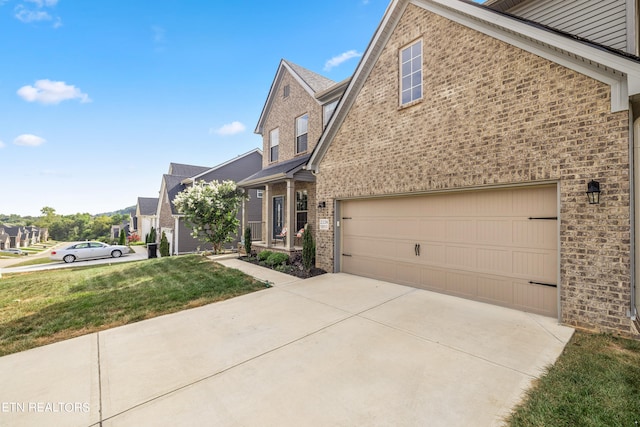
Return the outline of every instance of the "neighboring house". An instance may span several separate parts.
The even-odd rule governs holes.
[[[124,220],[121,224],[117,225],[112,225],[111,228],[110,236],[113,241],[118,241],[120,236],[120,233],[123,229],[126,237],[128,237],[130,233],[130,222]]]
[[[134,219],[135,229],[140,239],[144,241],[149,234],[156,221],[157,216],[156,212],[158,205],[158,198],[138,197],[136,206],[136,210]]]
[[[9,234],[6,233],[5,230],[4,226],[0,225],[0,250],[2,250],[10,248],[10,238]]]
[[[261,233],[261,242],[254,243],[253,247],[271,247],[276,244],[284,229],[289,230],[280,246],[289,251],[296,250],[296,233],[308,223],[313,227],[315,223],[315,177],[304,168],[313,150],[347,85],[348,80],[338,83],[283,59],[280,63],[257,125],[255,132],[263,137],[263,165],[261,170],[241,181],[238,185],[246,189],[259,190],[262,194],[262,214],[264,226]]]
[[[537,23],[584,38],[591,41],[636,55],[640,53],[638,26],[638,13],[639,5],[637,0],[583,0],[577,1],[555,0],[487,0],[483,4],[497,11],[506,12]]]
[[[318,210],[317,265],[326,270],[361,275],[559,318],[562,323],[583,328],[637,336],[638,279],[638,215],[633,209],[640,201],[633,191],[639,175],[632,148],[640,144],[640,126],[636,118],[640,108],[640,58],[469,2],[436,0],[392,0],[306,168],[315,173]],[[591,180],[599,182],[600,203],[591,205],[586,194]]]
[[[12,248],[18,248],[22,246],[21,244],[24,240],[23,235],[23,228],[20,226],[4,226],[5,232],[10,236],[10,240],[9,247]]]
[[[198,180],[208,182],[230,180],[237,182],[261,169],[262,162],[262,153],[260,149],[255,149],[214,167],[205,167],[171,163],[169,173],[163,176],[157,207],[156,227],[159,241],[163,230],[170,244],[170,254],[190,253],[194,251],[212,249],[211,245],[200,241],[192,237],[192,231],[185,222],[184,217],[178,212],[173,204],[173,200],[176,195]],[[250,199],[245,205],[248,217],[259,223],[261,219],[260,208],[261,204],[257,191],[249,191]],[[233,242],[226,244],[225,248],[235,248],[242,237],[242,226],[239,226],[237,234]],[[243,212],[242,208],[238,214],[241,219]]]

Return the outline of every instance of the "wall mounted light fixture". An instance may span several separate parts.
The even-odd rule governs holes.
[[[600,202],[600,186],[599,182],[592,180],[588,183],[588,188],[586,193],[588,197],[589,203],[590,204],[599,204]]]
[[[322,201],[318,203],[318,208],[321,209],[326,208],[326,202],[324,201]]]

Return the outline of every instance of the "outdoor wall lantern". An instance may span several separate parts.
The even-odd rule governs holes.
[[[600,202],[600,186],[599,182],[592,180],[588,183],[588,189],[586,193],[588,197],[589,201],[589,204],[599,204]]]
[[[324,201],[322,201],[318,203],[318,208],[321,209],[325,208],[326,206],[326,202]]]

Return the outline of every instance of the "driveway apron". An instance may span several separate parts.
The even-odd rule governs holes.
[[[558,325],[554,319],[347,274],[328,274],[304,280],[250,268],[251,275],[269,277],[274,287],[233,299],[129,325],[0,358],[0,425],[133,426],[219,425],[224,426],[324,426],[385,425],[404,426],[499,425],[538,375],[556,360],[574,330]],[[219,260],[227,266],[249,270],[241,260]]]

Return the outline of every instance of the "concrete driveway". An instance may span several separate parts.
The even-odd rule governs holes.
[[[560,325],[553,319],[356,276],[341,274],[328,274],[303,281],[233,259],[220,262],[271,281],[275,287],[226,301],[117,328],[0,358],[0,425],[24,426],[94,426],[189,426],[193,425],[230,426],[409,426],[498,425],[544,368],[555,361],[574,331]]]

